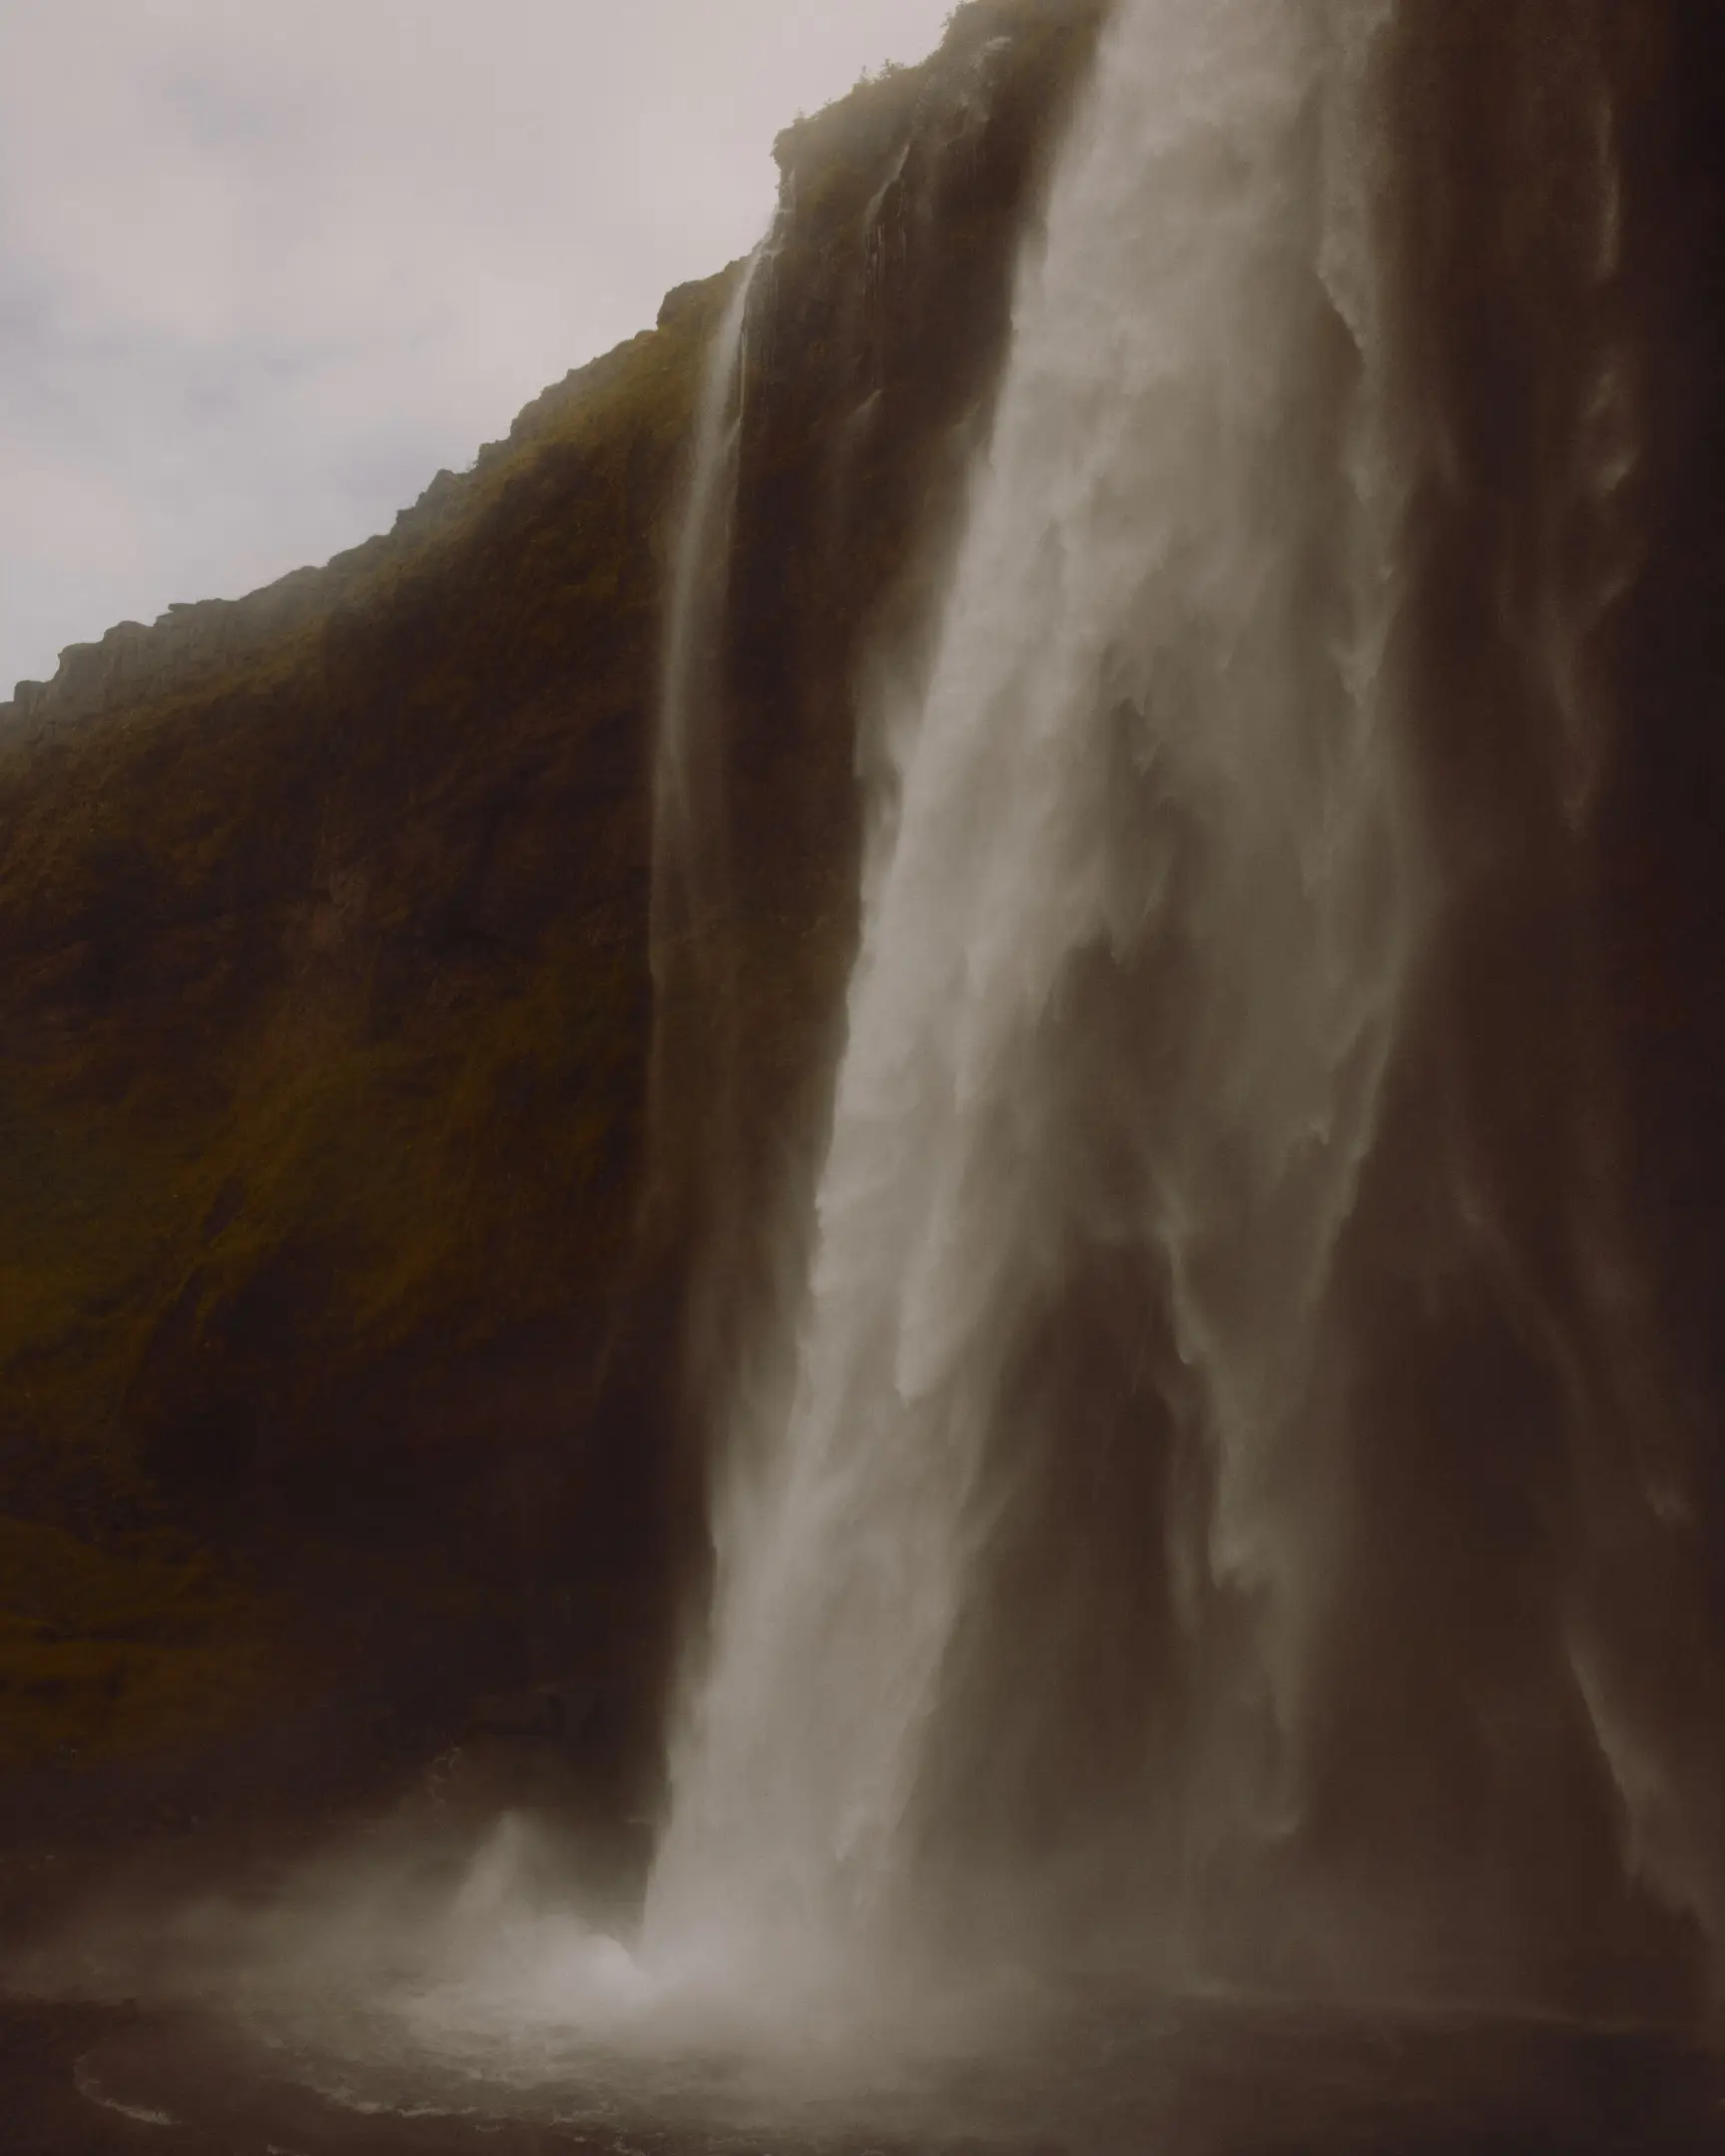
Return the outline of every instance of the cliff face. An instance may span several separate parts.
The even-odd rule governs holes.
[[[466,1688],[583,1669],[598,1747],[655,1688],[691,1489],[662,1372],[676,1357],[698,1198],[685,1191],[641,1238],[651,983],[651,739],[669,555],[703,358],[732,273],[671,295],[658,327],[546,392],[465,476],[442,474],[388,535],[241,602],[177,609],[151,630],[124,624],[0,710],[0,1743],[8,1762],[98,1759],[265,1719],[344,1689],[371,1732],[373,1680],[442,1728]],[[780,139],[786,197],[751,370],[724,674],[734,844],[748,1174],[812,1097],[855,923],[857,684],[867,649],[913,650],[920,608],[999,354],[1015,249],[1043,160],[1101,11],[1087,0],[973,0],[929,64],[891,73]]]

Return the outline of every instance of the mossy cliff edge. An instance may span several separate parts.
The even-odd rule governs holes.
[[[473,1688],[582,1670],[595,1744],[651,1711],[675,1599],[676,1418],[640,1375],[677,1355],[676,1255],[641,1253],[647,1081],[655,1008],[648,949],[651,740],[667,574],[701,368],[736,270],[670,295],[658,326],[544,393],[466,475],[441,474],[390,534],[242,601],[176,609],[153,629],[122,624],[0,713],[0,1764],[75,1778],[94,1764],[288,1726],[295,1746],[364,1750],[394,1715],[412,1744],[438,1734]],[[733,922],[758,1176],[776,1123],[812,1093],[855,925],[857,687],[870,649],[912,645],[938,542],[999,361],[1016,244],[1102,8],[1088,0],[971,0],[929,63],[889,73],[780,139],[786,198],[751,377],[725,667],[739,895]],[[673,1205],[657,1233],[675,1243],[691,1212]]]

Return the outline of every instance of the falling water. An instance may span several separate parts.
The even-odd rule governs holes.
[[[723,800],[725,762],[723,638],[744,411],[749,307],[758,272],[771,248],[771,235],[750,257],[735,285],[707,355],[694,436],[694,450],[673,564],[655,744],[652,920],[652,956],[658,1011],[651,1088],[655,1179],[661,1189],[689,1184],[723,1152],[724,1086],[732,1067],[725,1038],[735,1021],[733,984],[725,933],[729,879]],[[692,1071],[701,1071],[706,1117],[692,1117],[684,1094]]]
[[[1419,906],[1417,855],[1402,806],[1391,651],[1399,510],[1371,234],[1371,86],[1383,8],[1318,0],[1128,0],[1112,23],[1018,289],[1008,369],[920,706],[892,718],[893,766],[851,1000],[791,1392],[780,1417],[733,1432],[719,1506],[717,1599],[707,1670],[675,1756],[674,1806],[649,1899],[647,1945],[655,1956],[805,1984],[926,1930],[936,1848],[1000,1849],[999,1883],[1042,1849],[1034,1761],[1127,1693],[1138,1709],[1104,1779],[1121,1814],[1154,1812],[1190,1874],[1197,1840],[1274,1836],[1299,1787],[1304,1642],[1319,1613],[1336,1510],[1324,1441],[1338,1402],[1329,1291],[1333,1256],[1373,1128]],[[1101,1541],[1027,1570],[1016,1522],[1082,1484],[1102,1492]],[[1108,1598],[1106,1537],[1130,1544],[1126,1599],[1099,1632],[1082,1608]],[[1096,1331],[1111,1292],[1128,1322]]]

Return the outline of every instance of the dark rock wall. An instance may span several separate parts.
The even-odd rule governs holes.
[[[304,1600],[304,1565],[326,1546],[430,1546],[439,1571],[488,1593],[532,1561],[545,1449],[575,1409],[627,1232],[640,1148],[639,1073],[648,1025],[641,731],[656,656],[659,519],[679,458],[705,317],[699,309],[574,378],[473,474],[396,533],[308,581],[316,606],[239,607],[266,625],[249,644],[224,613],[169,625],[170,667],[134,638],[109,669],[79,665],[0,733],[0,1016],[7,1189],[4,1266],[26,1285],[0,1307],[4,1510],[101,1543],[176,1530],[249,1560],[261,1591]],[[80,1697],[70,1640],[24,1657],[18,1680],[98,1749],[111,1718]],[[359,1594],[358,1650],[401,1598],[343,1563]]]
[[[1413,0],[1400,11],[1393,120],[1404,430],[1412,488],[1402,645],[1431,912],[1377,1148],[1343,1258],[1353,1350],[1347,1483],[1354,1512],[1335,1592],[1351,1621],[1333,1628],[1306,1769],[1316,1854],[1370,1905],[1400,1911],[1421,1981],[1481,1962],[1539,1994],[1597,2007],[1623,1982],[1642,2010],[1693,1985],[1721,1914],[1722,1521],[1719,1499],[1720,1154],[1718,642],[1720,47],[1714,10],[1602,0]]]

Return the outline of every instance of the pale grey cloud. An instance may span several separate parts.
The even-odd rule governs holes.
[[[238,593],[382,528],[440,465],[463,465],[544,383],[650,322],[661,292],[746,251],[771,212],[773,135],[884,59],[914,59],[933,44],[952,0],[0,0],[0,684],[51,672],[60,646],[183,599]]]

